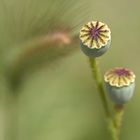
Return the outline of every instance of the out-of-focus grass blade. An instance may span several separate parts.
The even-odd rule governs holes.
[[[0,45],[1,60],[5,59],[3,62],[6,67],[4,67],[12,70],[7,72],[11,74],[9,75],[14,75],[14,79],[17,75],[23,75],[22,72],[34,66],[38,63],[38,64],[46,62],[47,63],[51,63],[56,59],[63,57],[69,54],[70,50],[75,50],[76,47],[72,47],[75,43],[73,38],[78,35],[77,29],[78,29],[80,24],[84,21],[91,16],[90,12],[92,9],[86,1],[82,0],[77,1],[73,0],[69,1],[70,0],[40,0],[42,1],[34,0],[26,0],[22,1],[14,0],[8,1],[10,0],[0,0],[1,5],[0,6]],[[16,65],[15,64],[17,61],[20,62],[18,59],[20,59],[19,54],[24,55],[27,51],[27,53],[34,48],[38,50],[43,47],[39,44],[35,44],[36,42],[32,43],[35,45],[22,45],[33,41],[43,36],[47,36],[52,33],[56,33],[59,32],[67,32],[70,37],[72,42],[70,47],[65,47],[65,45],[62,47],[57,47],[58,44],[53,43],[51,48],[48,44],[44,51],[33,51],[30,57],[24,58],[24,62],[21,62],[21,66],[20,64]],[[15,75],[16,72],[16,76]]]
[[[0,34],[1,40],[0,44],[4,44],[0,46],[0,47],[4,48],[8,47],[8,48],[13,46],[13,44],[19,43],[40,35],[49,33],[50,32],[63,29],[64,30],[65,28],[72,29],[79,26],[82,21],[83,21],[92,16],[90,14],[91,7],[89,7],[88,3],[83,0],[76,1],[72,0],[71,1],[65,0],[43,0],[39,1],[35,0],[26,0],[22,1],[14,0],[9,1],[7,0],[0,0],[1,3],[0,8],[1,13],[0,26],[1,32]],[[73,31],[75,30],[70,30]]]

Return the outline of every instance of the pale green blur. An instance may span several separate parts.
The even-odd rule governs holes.
[[[139,56],[140,49],[139,44],[140,14],[139,9],[140,1],[136,0],[131,1],[125,0],[124,1],[120,0],[115,1],[109,0],[101,1],[97,0],[77,0],[75,5],[73,0],[69,6],[69,0],[65,0],[64,10],[59,17],[57,12],[61,10],[61,3],[64,1],[57,2],[52,7],[48,6],[53,11],[58,10],[55,14],[52,12],[45,14],[48,1],[38,0],[25,0],[0,0],[1,4],[0,13],[0,64],[0,113],[0,140],[4,140],[4,133],[6,117],[4,113],[5,109],[4,102],[8,98],[4,96],[10,93],[4,73],[7,70],[6,74],[10,73],[9,64],[24,47],[23,42],[45,32],[45,25],[48,29],[50,25],[46,23],[51,16],[54,16],[54,23],[56,18],[62,19],[60,22],[67,21],[64,23],[77,28],[73,29],[72,34],[77,34],[82,24],[84,24],[89,20],[99,20],[107,23],[111,30],[112,34],[112,42],[109,50],[103,56],[99,58],[100,62],[102,75],[109,69],[113,67],[120,66],[130,68],[136,75],[136,88],[134,96],[130,102],[126,105],[124,118],[121,135],[121,140],[136,140],[140,139],[139,129],[140,131],[140,115],[139,108],[140,104],[139,83],[140,79],[139,74],[140,69],[139,64],[140,54]],[[18,140],[109,140],[110,137],[104,119],[103,108],[92,77],[88,62],[88,59],[81,51],[77,42],[72,46],[78,48],[70,54],[55,61],[50,58],[55,56],[51,55],[48,59],[39,57],[44,63],[36,66],[40,68],[29,67],[27,72],[25,73],[24,80],[18,91],[19,97],[19,101],[18,105],[19,111],[19,128],[17,134],[19,138]],[[27,65],[38,63],[38,59],[35,60]],[[13,16],[9,9],[15,11]],[[8,7],[5,11],[5,7],[8,3]],[[89,8],[90,13],[88,14],[87,9]],[[81,6],[83,1],[84,1],[84,6]],[[77,22],[79,26],[75,26]],[[39,29],[38,24],[41,25]],[[46,52],[45,56],[49,54]],[[59,56],[60,51],[58,53]]]

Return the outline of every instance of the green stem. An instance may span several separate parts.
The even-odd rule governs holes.
[[[109,109],[106,97],[106,95],[103,84],[102,79],[100,75],[99,66],[98,68],[97,62],[95,58],[89,58],[89,60],[93,76],[93,77],[95,80],[99,93],[102,103],[105,113],[105,114],[107,118],[110,132],[111,132],[112,140],[120,140],[120,133],[122,121],[122,119],[124,112],[124,107],[125,106],[121,105],[116,104],[114,108],[115,112],[115,114],[113,118],[112,116]]]
[[[112,136],[112,139],[115,140],[120,140],[120,133],[122,122],[122,120],[124,112],[124,106],[122,105],[115,105],[115,109],[114,107],[115,111],[115,113],[114,117],[110,122],[110,128]]]
[[[93,74],[93,78],[94,78],[99,92],[100,96],[102,102],[106,117],[109,118],[110,117],[110,113],[106,97],[106,95],[103,84],[102,79],[100,75],[99,68],[97,65],[96,59],[94,58],[89,58],[89,60],[91,68]]]

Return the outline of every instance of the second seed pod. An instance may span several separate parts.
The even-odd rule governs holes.
[[[112,100],[113,101],[117,104],[123,104],[130,100],[132,97],[134,92],[135,86],[135,75],[132,71],[125,68],[117,68],[119,67],[112,69],[106,72],[104,76],[105,86],[106,84],[106,89],[109,94],[109,95]]]

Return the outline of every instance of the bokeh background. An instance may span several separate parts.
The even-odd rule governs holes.
[[[140,103],[139,84],[140,80],[139,75],[139,69],[140,50],[139,46],[140,18],[140,8],[139,10],[140,1],[136,0],[131,1],[127,0],[76,0],[39,0],[0,0],[0,140],[109,140],[110,138],[104,119],[103,109],[101,103],[89,66],[87,57],[79,50],[78,31],[82,25],[91,20],[98,20],[107,23],[112,32],[112,42],[109,51],[103,56],[99,58],[102,75],[107,70],[113,67],[120,66],[127,67],[133,70],[136,75],[136,88],[134,97],[126,106],[121,135],[122,140],[140,139],[140,113],[139,109]],[[62,37],[57,39],[51,38],[56,34]]]

